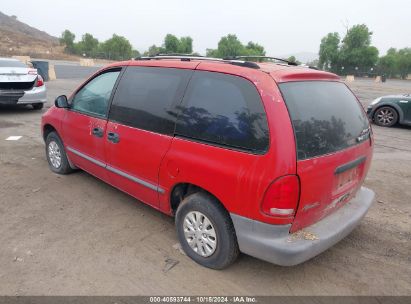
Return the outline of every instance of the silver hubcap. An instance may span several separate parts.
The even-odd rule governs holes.
[[[381,109],[377,114],[377,118],[380,124],[387,125],[392,123],[394,119],[394,114],[392,110],[388,109]]]
[[[184,234],[187,242],[194,252],[198,254],[203,257],[208,257],[212,255],[215,251],[217,247],[217,239],[215,230],[211,222],[203,213],[197,211],[193,211],[188,213],[185,217],[183,226],[184,230]]]
[[[48,156],[51,163],[53,167],[57,169],[58,168],[61,166],[61,154],[60,149],[58,145],[55,141],[51,141],[48,146]]]

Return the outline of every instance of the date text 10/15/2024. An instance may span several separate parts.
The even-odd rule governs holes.
[[[223,296],[193,296],[195,297],[189,296],[156,296],[148,298],[150,303],[256,303],[257,301],[256,297],[240,296],[229,296],[231,297]]]

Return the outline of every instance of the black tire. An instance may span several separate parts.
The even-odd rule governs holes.
[[[46,155],[49,166],[52,171],[58,174],[67,174],[72,172],[73,170],[70,166],[69,162],[66,155],[62,141],[56,132],[53,131],[48,134],[46,140]],[[55,147],[58,147],[58,152],[60,156],[60,164],[57,166],[55,161],[53,165],[53,158],[51,155],[53,149],[51,149],[51,145]]]
[[[32,104],[33,109],[35,110],[39,110],[43,109],[44,105],[44,103],[34,103],[36,104]]]
[[[391,127],[395,125],[398,121],[398,114],[396,110],[392,107],[388,106],[382,106],[375,111],[373,116],[373,120],[376,125],[386,127]]]
[[[209,194],[202,192],[197,192],[188,196],[180,203],[176,215],[176,227],[179,240],[184,251],[189,257],[199,264],[206,267],[214,269],[222,269],[227,267],[235,261],[239,254],[239,249],[234,227],[228,212],[224,208],[218,201],[218,200]],[[185,236],[184,227],[184,222],[187,215],[192,212],[199,212],[206,216],[211,223],[216,235],[216,245],[215,250],[210,256],[204,257],[191,248]]]

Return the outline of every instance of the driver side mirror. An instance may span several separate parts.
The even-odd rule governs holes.
[[[55,106],[58,108],[69,108],[69,105],[68,100],[66,95],[60,95],[62,96],[58,96],[55,100]]]

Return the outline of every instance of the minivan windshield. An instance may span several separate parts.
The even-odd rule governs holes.
[[[286,103],[289,113],[291,117],[296,139],[297,151],[297,158],[300,160],[311,158],[335,152],[352,146],[369,138],[369,123],[357,99],[345,84],[339,82],[323,81],[304,81],[300,82],[291,82],[279,84],[280,89]]]

